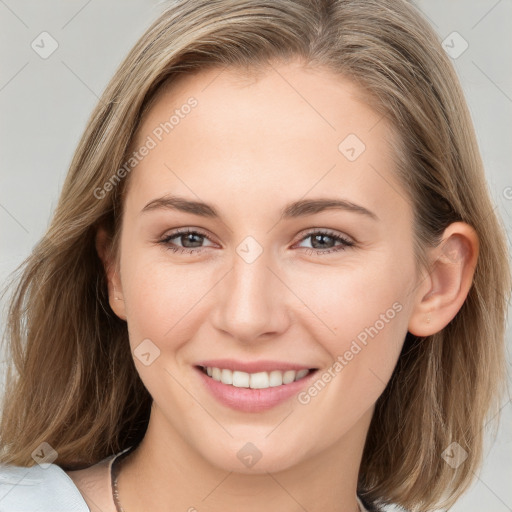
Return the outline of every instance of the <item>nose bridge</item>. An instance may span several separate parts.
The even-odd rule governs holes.
[[[263,334],[276,333],[285,328],[286,322],[286,309],[283,304],[285,297],[282,289],[282,285],[269,268],[272,264],[269,256],[265,251],[261,251],[259,255],[255,254],[255,245],[251,246],[249,241],[249,245],[240,244],[233,256],[233,262],[232,269],[223,280],[221,287],[221,292],[216,307],[216,327],[229,333],[234,337],[242,341],[249,341]]]

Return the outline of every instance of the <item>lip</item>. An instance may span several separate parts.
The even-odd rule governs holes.
[[[317,370],[311,372],[301,379],[292,383],[263,389],[240,388],[224,384],[215,380],[207,375],[198,365],[194,369],[211,395],[217,399],[223,405],[240,412],[250,412],[254,413],[266,411],[283,403],[299,393],[302,389],[310,385],[312,379],[316,376]],[[298,369],[308,369],[303,366]],[[283,370],[283,365],[279,367]],[[225,366],[223,368],[230,369]]]
[[[313,369],[312,366],[283,362],[267,360],[248,362],[230,359],[217,359],[213,360],[207,360],[196,363],[197,366],[210,367],[216,367],[222,369],[228,369],[232,371],[240,371],[248,373],[268,372],[278,370],[286,371],[289,370],[293,370],[298,371],[304,369]]]

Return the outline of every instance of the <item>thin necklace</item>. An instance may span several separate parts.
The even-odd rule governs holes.
[[[112,462],[111,467],[111,475],[112,493],[115,506],[117,512],[125,512],[120,502],[118,486],[118,478],[120,470],[120,466],[119,462],[131,452],[134,447],[132,449],[128,449],[115,456]],[[357,508],[358,512],[362,512],[358,502],[357,501]]]
[[[120,470],[120,461],[124,458],[135,449],[135,445],[117,454],[114,458],[111,465],[111,478],[112,494],[115,506],[117,512],[125,512],[121,505],[119,497],[118,482],[118,478]]]

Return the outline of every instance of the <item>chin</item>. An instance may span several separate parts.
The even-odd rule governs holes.
[[[230,439],[227,446],[218,445],[220,450],[213,453],[209,450],[208,453],[203,453],[203,457],[208,460],[211,464],[223,470],[243,474],[263,474],[284,471],[295,465],[300,463],[305,454],[300,450],[291,446],[286,447],[280,450],[268,440],[260,443],[256,440],[254,441]],[[263,448],[262,444],[266,444]]]

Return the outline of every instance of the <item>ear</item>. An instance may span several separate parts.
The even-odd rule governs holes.
[[[469,225],[462,222],[455,222],[445,229],[441,244],[430,251],[429,258],[432,263],[432,270],[417,283],[415,293],[415,300],[408,327],[409,332],[416,336],[425,337],[441,331],[455,316],[462,306],[471,287],[479,251],[479,242],[477,232]]]
[[[125,305],[120,277],[120,273],[115,259],[112,254],[111,247],[111,239],[107,232],[103,227],[99,227],[96,234],[95,244],[98,255],[102,261],[105,272],[107,278],[109,302],[111,308],[119,318],[126,320]]]

